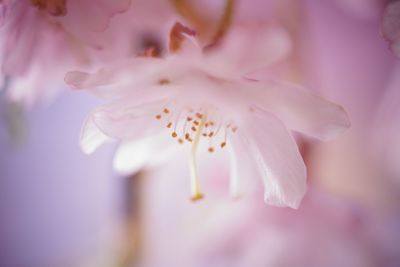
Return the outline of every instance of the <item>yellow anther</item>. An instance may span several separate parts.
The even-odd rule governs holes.
[[[201,193],[197,193],[197,194],[191,197],[191,199],[194,203],[195,202],[204,198],[204,195]]]

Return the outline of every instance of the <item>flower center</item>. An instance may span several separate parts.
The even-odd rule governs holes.
[[[38,8],[40,10],[45,11],[49,14],[53,16],[65,16],[67,13],[66,0],[30,0],[30,2],[33,6]]]
[[[238,127],[232,120],[225,120],[218,108],[210,106],[201,106],[196,108],[186,107],[174,109],[174,105],[167,105],[157,114],[155,114],[155,119],[165,124],[166,128],[170,129],[170,136],[180,144],[189,143],[191,144],[190,166],[191,176],[191,199],[194,201],[204,198],[201,192],[196,159],[196,153],[199,143],[203,138],[208,144],[208,152],[212,153],[216,150],[214,145],[219,146],[222,150],[227,144],[227,138],[229,134],[237,133]]]
[[[166,128],[170,129],[170,133],[172,138],[177,140],[178,144],[193,143],[195,136],[199,134],[199,138],[208,142],[208,152],[212,153],[215,151],[215,147],[220,147],[222,150],[227,144],[227,138],[228,134],[237,133],[238,127],[232,120],[225,120],[216,107],[211,107],[203,108],[205,107],[194,108],[186,107],[176,111],[172,108],[165,106],[160,112],[155,115],[155,119],[156,119],[164,123]]]

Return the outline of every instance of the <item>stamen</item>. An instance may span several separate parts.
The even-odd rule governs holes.
[[[222,148],[224,148],[226,146],[226,142],[225,141],[221,143],[220,146]]]
[[[191,176],[191,197],[192,201],[195,201],[203,198],[205,196],[201,193],[200,189],[200,185],[197,167],[196,156],[196,152],[199,142],[201,135],[207,116],[206,113],[201,120],[199,125],[198,130],[195,135],[194,138],[192,145],[191,154],[190,164]]]
[[[154,117],[159,120],[160,120],[162,116],[160,115],[162,114],[158,114]]]
[[[172,132],[171,136],[174,138],[178,137],[177,136],[177,134],[174,130],[174,132]]]
[[[213,147],[209,147],[208,150],[209,153],[213,153],[214,152],[214,148]]]
[[[172,126],[172,122],[169,122],[166,127],[169,128],[173,127]]]
[[[164,108],[163,112],[166,114],[168,114],[170,112],[168,108]]]

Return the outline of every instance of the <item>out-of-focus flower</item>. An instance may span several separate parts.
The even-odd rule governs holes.
[[[196,42],[194,31],[176,22],[170,33],[168,46],[169,51],[165,58],[141,57],[113,66],[102,69],[96,73],[71,72],[66,75],[66,82],[73,87],[81,89],[87,88],[95,94],[113,99],[111,103],[100,107],[90,114],[84,126],[81,139],[81,144],[84,151],[89,153],[110,138],[122,141],[122,145],[116,156],[116,164],[142,166],[142,155],[131,157],[140,151],[148,151],[148,157],[151,161],[153,154],[161,154],[169,140],[190,144],[191,194],[193,199],[203,198],[200,190],[196,159],[196,153],[202,143],[210,153],[230,146],[232,171],[231,175],[232,193],[238,193],[240,180],[248,176],[260,176],[264,182],[265,190],[264,198],[267,204],[297,208],[306,190],[306,169],[295,142],[288,129],[298,131],[323,140],[329,139],[348,127],[349,122],[346,114],[341,107],[324,100],[297,86],[275,81],[261,81],[249,79],[251,72],[274,63],[289,52],[290,44],[287,35],[280,28],[255,25],[233,29],[223,42],[210,45],[201,49]]]
[[[367,231],[376,229],[377,225],[373,224],[369,227],[365,210],[347,200],[335,197],[327,192],[311,186],[299,209],[295,210],[270,207],[265,207],[259,200],[262,194],[255,193],[252,198],[244,198],[234,201],[224,199],[220,193],[195,205],[181,200],[185,193],[178,189],[186,181],[176,175],[177,163],[150,172],[148,177],[142,180],[142,203],[146,208],[142,210],[143,235],[142,246],[142,266],[150,267],[163,265],[168,266],[208,266],[228,267],[302,266],[351,266],[380,266],[381,250],[372,245]],[[226,178],[227,173],[221,172],[220,167],[210,171],[216,179]]]
[[[389,41],[392,51],[400,58],[400,1],[394,1],[388,3],[385,9],[382,24],[382,32],[385,38]]]
[[[395,156],[391,161],[387,158],[391,152],[396,150],[392,138],[398,134],[390,130],[387,123],[395,118],[396,94],[396,75],[390,77],[396,59],[386,47],[385,43],[378,31],[381,20],[377,19],[368,22],[355,20],[347,14],[333,8],[333,3],[310,0],[307,4],[307,15],[308,27],[303,29],[304,46],[308,50],[306,58],[310,60],[305,68],[308,74],[306,79],[312,88],[321,88],[327,96],[343,105],[348,113],[352,120],[352,128],[333,142],[322,144],[317,144],[310,148],[307,160],[312,179],[317,179],[320,185],[340,195],[345,196],[382,212],[391,212],[399,203],[399,189],[387,175],[389,170],[387,166],[396,160]],[[376,112],[383,95],[393,80],[393,89],[378,119]],[[376,142],[371,138],[378,133],[383,150],[389,150],[384,159],[382,154],[375,147]]]
[[[10,76],[10,82],[6,92],[13,101],[23,102],[27,107],[42,99],[50,98],[62,85],[62,79],[66,71],[75,68],[81,69],[88,66],[90,62],[90,50],[102,50],[102,33],[107,29],[111,17],[128,9],[130,0],[119,0],[115,1],[107,0],[94,1],[88,0],[81,1],[77,0],[14,0],[12,1],[1,1],[0,6],[0,34],[1,38],[0,45],[1,75]]]
[[[372,130],[369,132],[372,137],[372,147],[374,154],[374,159],[379,165],[382,171],[380,172],[388,178],[393,179],[398,187],[400,183],[400,168],[399,164],[400,138],[400,127],[399,123],[400,117],[400,93],[399,89],[400,87],[400,65],[397,64],[393,70],[389,79],[382,98],[377,110],[375,121],[371,126]]]

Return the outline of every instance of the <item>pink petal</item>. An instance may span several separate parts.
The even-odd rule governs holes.
[[[395,1],[390,3],[386,6],[386,8],[384,14],[382,25],[382,32],[385,38],[390,42],[393,52],[398,56],[400,56],[400,3],[399,1]]]
[[[281,121],[269,113],[257,109],[249,116],[249,120],[245,129],[247,134],[246,141],[253,158],[257,165],[259,173],[263,179],[265,188],[264,199],[267,204],[278,206],[287,206],[297,209],[306,191],[306,168],[298,149],[296,143]]]
[[[245,91],[254,93],[254,100],[260,107],[276,115],[289,129],[301,132],[321,140],[328,140],[333,138],[345,130],[350,127],[349,119],[346,113],[342,107],[317,96],[306,90],[296,85],[280,82],[255,82],[249,81],[242,85]]]
[[[129,0],[115,0],[117,1],[107,0],[94,1],[90,0],[71,0],[67,2],[67,14],[64,16],[54,18],[54,20],[62,25],[66,31],[81,40],[83,40],[88,44],[96,48],[101,48],[101,47],[97,33],[103,33],[109,26],[111,17],[128,9],[130,2]]]
[[[156,115],[160,113],[167,102],[166,100],[163,100],[155,102],[146,103],[136,106],[132,106],[129,99],[124,103],[123,101],[117,101],[109,105],[103,106],[95,111],[92,116],[93,121],[104,134],[112,138],[120,140],[131,140],[143,138],[165,128],[165,123],[162,122],[156,119]]]
[[[291,42],[287,33],[282,29],[278,27],[273,27],[262,24],[258,25],[246,25],[233,27],[221,44],[217,44],[213,47],[206,49],[206,56],[205,60],[208,62],[208,66],[212,67],[217,73],[230,76],[244,75],[250,72],[255,71],[273,64],[287,56],[291,50]]]
[[[89,154],[93,153],[96,149],[106,142],[112,140],[101,132],[93,121],[93,119],[91,115],[89,115],[89,116],[84,123],[84,124],[81,131],[80,140],[80,144],[81,148],[84,153]]]
[[[18,2],[13,7],[13,9],[7,12],[14,12],[7,17],[6,25],[2,27],[1,32],[3,40],[0,40],[3,57],[4,57],[3,62],[2,71],[7,74],[12,75],[21,75],[25,73],[31,64],[34,55],[37,49],[36,44],[39,38],[38,32],[49,30],[44,23],[43,23],[35,10],[28,8],[24,2]],[[30,27],[35,27],[38,31],[33,31]]]
[[[110,66],[105,67],[92,74],[79,71],[68,72],[65,77],[65,82],[74,89],[89,89],[89,92],[101,97],[117,96],[124,92],[132,91],[138,87],[142,88],[157,84],[161,81],[157,80],[157,77],[162,78],[161,73],[167,68],[164,60],[156,58],[143,58],[139,57],[134,59]]]

